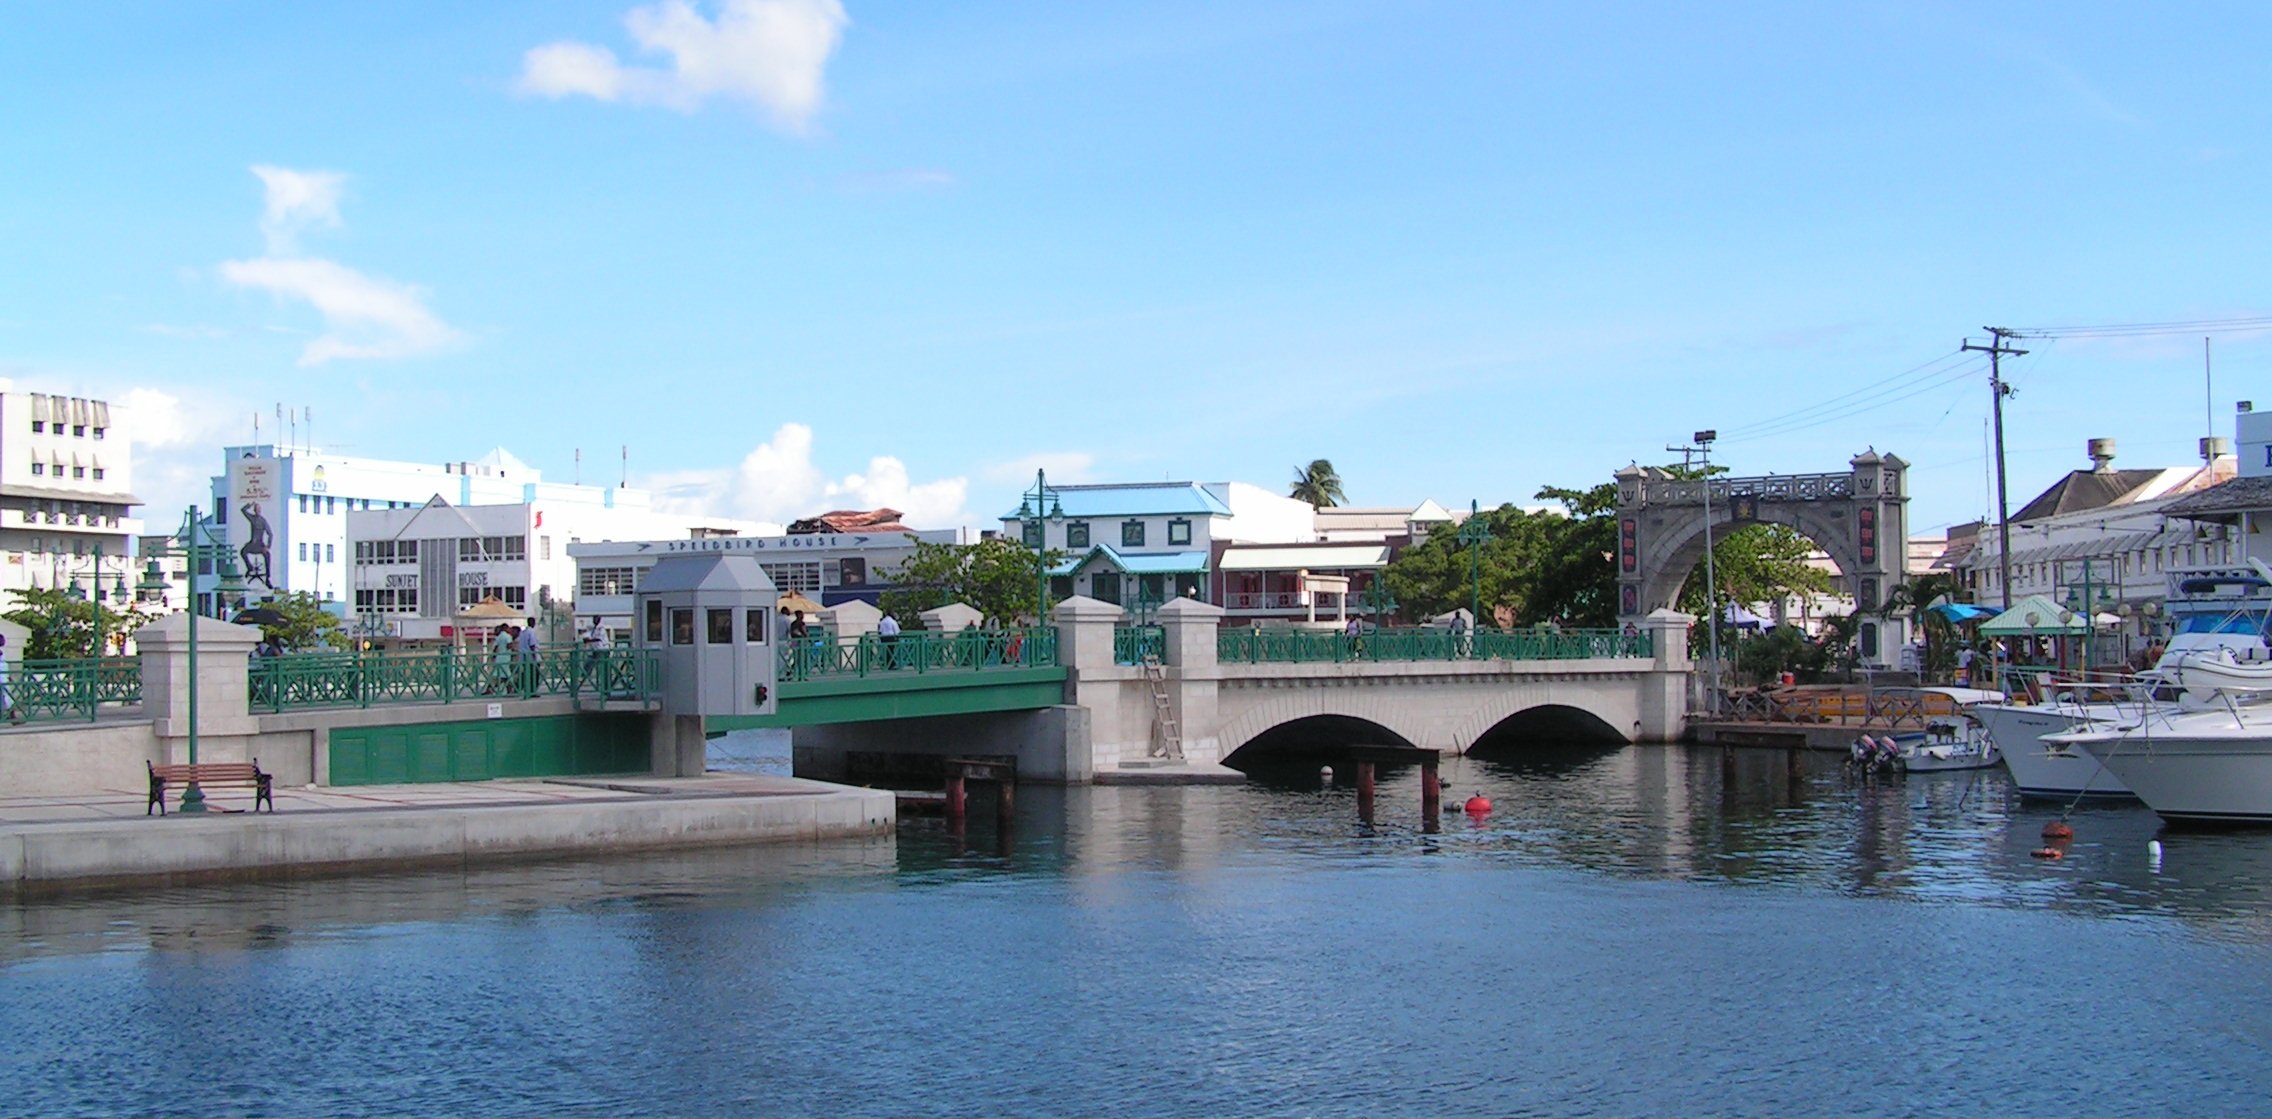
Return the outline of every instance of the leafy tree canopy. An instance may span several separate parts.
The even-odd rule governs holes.
[[[320,599],[310,592],[287,592],[258,604],[284,615],[285,622],[261,626],[265,635],[278,639],[288,651],[317,651],[329,649],[346,649],[349,645],[349,638],[340,619],[324,609]]]
[[[23,658],[36,660],[84,658],[96,655],[96,602],[73,596],[64,590],[29,588],[13,592],[19,601],[16,607],[0,615],[30,630]],[[109,653],[115,653],[121,640],[150,619],[134,609],[120,610],[105,602],[101,611],[101,635]]]
[[[1461,542],[1459,529],[1447,526],[1431,533],[1426,541],[1399,554],[1383,575],[1405,618],[1427,618],[1469,605],[1474,581],[1479,577],[1482,623],[1525,625],[1553,620],[1576,626],[1608,626],[1615,619],[1614,524],[1615,487],[1612,482],[1588,490],[1542,489],[1537,497],[1562,504],[1564,511],[1522,510],[1510,504],[1476,514],[1489,529],[1490,539],[1479,544]]]
[[[879,608],[909,624],[924,611],[959,601],[982,611],[990,625],[1011,624],[1022,616],[1031,616],[1035,610],[1038,571],[1036,553],[1011,538],[995,537],[968,546],[917,541],[914,554],[892,575],[896,586],[881,596]],[[1053,565],[1063,560],[1064,552],[1052,548],[1040,559],[1042,564]]]

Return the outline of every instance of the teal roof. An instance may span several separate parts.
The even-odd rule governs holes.
[[[1204,551],[1138,554],[1124,554],[1108,545],[1098,545],[1087,552],[1073,556],[1053,566],[1049,572],[1053,575],[1070,575],[1100,555],[1126,574],[1170,574],[1203,573],[1208,570],[1208,553]]]
[[[1158,515],[1232,515],[1229,507],[1199,484],[1187,482],[1168,482],[1050,487],[1067,519]],[[1018,509],[1011,509],[1000,518],[1005,521],[1018,521]]]

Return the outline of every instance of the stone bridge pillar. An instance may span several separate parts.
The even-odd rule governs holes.
[[[1222,607],[1179,596],[1155,612],[1163,628],[1171,710],[1177,721],[1186,762],[1220,762],[1218,691],[1218,628],[1225,611]]]
[[[199,762],[248,761],[247,744],[260,728],[249,709],[249,654],[262,637],[260,629],[180,612],[163,617],[135,631],[143,675],[144,711],[149,715],[163,755],[178,764],[187,762],[189,689],[198,689]],[[196,626],[198,660],[196,678],[192,680],[187,659],[190,625]]]
[[[1678,741],[1684,734],[1693,667],[1688,650],[1689,628],[1697,618],[1669,609],[1654,610],[1639,623],[1652,640],[1653,664],[1643,681],[1637,742],[1666,743]]]

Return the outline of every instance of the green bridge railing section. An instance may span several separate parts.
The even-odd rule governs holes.
[[[839,677],[861,677],[889,673],[925,673],[982,670],[992,668],[1051,667],[1059,665],[1057,632],[1052,626],[988,630],[970,629],[950,633],[906,632],[889,639],[873,634],[784,640],[779,655],[778,681],[788,683]]]
[[[1163,626],[1152,625],[1148,626],[1122,626],[1114,630],[1114,662],[1119,665],[1140,665],[1147,660],[1164,661],[1165,632]]]
[[[1218,634],[1218,660],[1223,663],[1332,663],[1365,661],[1548,660],[1603,658],[1645,658],[1653,655],[1653,641],[1647,633],[1629,633],[1613,629],[1495,630],[1455,633],[1447,629],[1418,627],[1383,627],[1354,635],[1337,632],[1250,628],[1221,630]]]
[[[450,648],[380,652],[304,653],[261,659],[252,664],[248,679],[249,707],[257,713],[323,707],[368,707],[376,704],[446,702],[483,697],[516,698],[601,696],[608,699],[649,700],[660,693],[660,660],[656,650],[620,646],[595,654],[579,648],[542,649],[531,659],[503,657],[484,652],[464,653]]]
[[[101,708],[139,705],[142,698],[142,676],[139,656],[24,661],[10,667],[6,686],[7,704],[15,714],[28,721],[95,721]]]

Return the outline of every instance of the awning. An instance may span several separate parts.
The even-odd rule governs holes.
[[[1954,624],[1962,624],[1993,616],[1997,612],[1990,608],[1969,604],[1943,602],[1927,608],[1929,612],[1937,615]]]
[[[1122,572],[1136,575],[1204,573],[1208,570],[1208,552],[1201,551],[1137,554],[1124,554],[1108,545],[1098,545],[1085,554],[1077,555],[1052,566],[1050,573],[1054,575],[1072,574],[1100,557]]]
[[[1222,571],[1287,571],[1304,570],[1378,569],[1386,566],[1389,548],[1381,544],[1319,544],[1253,548],[1231,547],[1224,552],[1219,566]]]
[[[121,505],[139,505],[144,504],[140,497],[128,494],[9,484],[0,486],[0,496],[33,498]]]
[[[1978,633],[1988,636],[2037,636],[2078,635],[2088,632],[2090,625],[2082,616],[2059,605],[2042,595],[2032,595],[2014,604],[2012,608],[1981,624]]]

